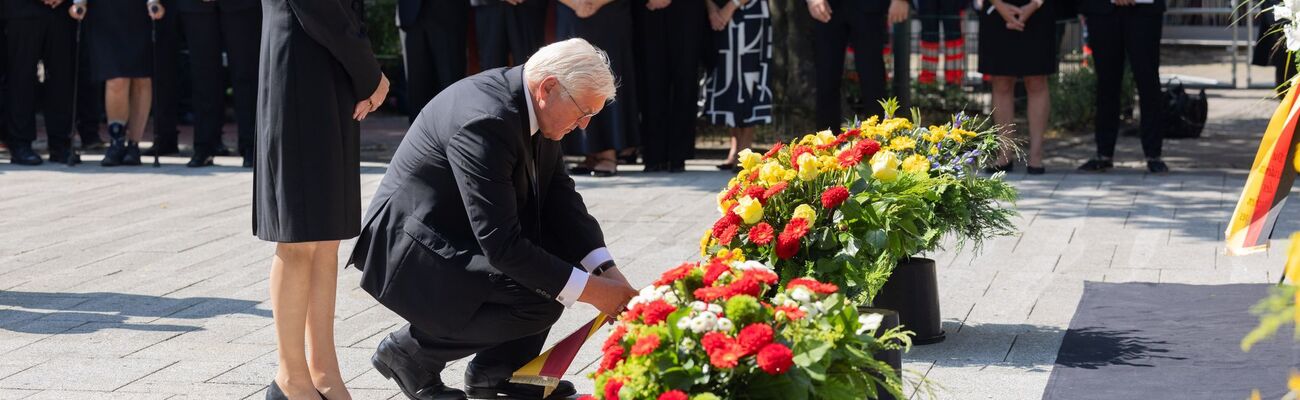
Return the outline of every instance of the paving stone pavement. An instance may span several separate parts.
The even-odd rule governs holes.
[[[251,174],[233,158],[221,158],[218,168],[183,168],[184,159],[172,157],[159,169],[44,166],[29,169],[0,163],[0,399],[259,399],[275,371],[274,338],[266,282],[273,247],[250,236]],[[1136,161],[1123,162],[1120,170],[1098,175],[1075,174],[1070,169],[1092,152],[1087,137],[1051,144],[1047,175],[1032,177],[1019,173],[1009,177],[1021,191],[1019,235],[990,240],[980,253],[951,250],[929,255],[939,261],[942,310],[948,341],[914,348],[905,358],[908,375],[940,384],[935,398],[1040,399],[1063,336],[1086,282],[1275,283],[1283,263],[1279,250],[1246,257],[1222,256],[1222,232],[1273,102],[1261,99],[1266,91],[1213,91],[1206,139],[1167,142],[1166,154],[1176,172],[1166,176],[1148,176]],[[648,284],[661,271],[696,256],[698,236],[717,218],[712,198],[728,177],[703,160],[692,163],[687,174],[644,174],[632,171],[610,179],[577,178],[592,213],[601,221],[610,248],[635,284]],[[401,394],[369,366],[368,358],[381,338],[403,322],[358,288],[358,271],[341,271],[336,321],[338,353],[347,384],[356,399],[402,399]],[[583,393],[593,390],[588,375],[600,355],[594,343],[581,350],[570,376]],[[579,304],[565,314],[552,332],[569,333],[594,315],[594,308]],[[366,203],[384,172],[384,164],[365,164],[362,181]],[[1300,231],[1300,206],[1283,212],[1279,232]],[[1121,139],[1121,160],[1138,160],[1136,138]],[[461,384],[464,362],[457,362],[443,374],[449,385]]]

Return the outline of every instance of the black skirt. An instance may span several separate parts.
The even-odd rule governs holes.
[[[567,135],[563,141],[565,152],[572,155],[585,155],[607,150],[622,150],[626,148],[639,146],[640,138],[636,86],[635,60],[632,45],[632,18],[629,0],[616,0],[603,6],[593,15],[587,18],[578,18],[572,9],[561,3],[557,3],[556,20],[556,40],[564,40],[576,37],[581,38],[607,53],[616,82],[620,82],[615,99],[609,99],[602,111],[592,118],[587,127]]]
[[[151,77],[153,72],[153,22],[149,17],[145,2],[138,0],[95,0],[87,2],[86,26],[89,49],[91,57],[92,75],[95,80],[100,81],[116,78],[140,78]]]
[[[1056,72],[1058,68],[1057,51],[1059,40],[1056,33],[1055,18],[1053,1],[1049,0],[1029,18],[1023,31],[1015,31],[1006,28],[1003,18],[990,6],[981,10],[979,18],[978,71],[984,75],[1005,76],[1029,76],[1048,75]],[[1006,0],[1010,5],[1020,6],[1028,3],[1028,0]]]

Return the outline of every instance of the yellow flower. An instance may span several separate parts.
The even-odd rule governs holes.
[[[1297,171],[1300,171],[1300,145],[1297,145],[1296,152],[1297,154],[1294,161],[1294,165]]]
[[[887,132],[891,134],[894,132],[899,130],[910,129],[913,127],[912,123],[908,120],[904,118],[891,118],[884,121],[881,125]]]
[[[915,154],[908,157],[902,162],[902,169],[907,172],[912,173],[924,174],[930,169],[930,163],[927,157],[919,154]]]
[[[879,117],[873,115],[866,120],[861,122],[860,126],[860,130],[864,130],[864,131],[868,129],[868,127],[872,127],[878,125]]]
[[[818,162],[821,167],[821,172],[828,172],[833,171],[839,169],[839,164],[835,156],[831,155],[824,155],[818,157]]]
[[[948,135],[948,131],[946,127],[936,126],[929,126],[929,133],[924,136],[924,139],[928,142],[933,143],[937,143],[943,140]]]
[[[774,161],[770,161],[761,166],[759,178],[765,186],[771,186],[782,181],[786,181],[786,172],[779,162]]]
[[[820,174],[820,166],[816,156],[808,153],[805,153],[799,156],[798,163],[799,167],[798,176],[801,180],[808,181],[816,179]]]
[[[811,224],[816,220],[817,214],[813,208],[807,204],[801,204],[794,210],[792,218],[803,218]]]
[[[871,159],[872,171],[872,176],[876,179],[886,182],[890,182],[897,178],[898,170],[900,163],[895,153],[888,150],[883,150],[876,153]]]
[[[702,258],[707,258],[707,251],[712,240],[712,229],[706,229],[705,232],[700,241],[700,254]]]
[[[755,153],[749,149],[745,149],[738,153],[737,157],[743,169],[750,170],[760,163],[762,160],[762,155]]]
[[[963,143],[966,139],[971,138],[977,135],[976,133],[964,129],[958,128],[953,128],[949,133],[949,137],[958,143]]]
[[[1288,389],[1292,392],[1300,392],[1300,371],[1293,369],[1288,380]]]
[[[784,181],[789,181],[795,179],[797,176],[797,172],[792,169],[784,170],[785,174],[783,180]]]
[[[906,151],[914,149],[916,145],[916,141],[910,137],[904,136],[894,137],[890,142],[890,149],[899,152]]]
[[[745,257],[742,249],[724,249],[719,250],[715,257],[725,261],[738,262],[745,262]]]
[[[762,204],[757,200],[748,196],[743,196],[738,202],[734,212],[741,217],[746,224],[754,224],[760,221],[763,215],[763,211]]]
[[[832,143],[836,140],[836,136],[829,130],[824,130],[816,133],[816,137],[815,144],[819,146],[826,145]]]

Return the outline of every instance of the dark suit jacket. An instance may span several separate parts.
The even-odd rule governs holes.
[[[72,0],[65,1],[57,7],[51,8],[47,6],[39,0],[3,0],[3,18],[13,18],[11,19],[43,17],[53,14],[58,15],[67,16],[67,8],[71,6]]]
[[[1106,15],[1114,13],[1117,10],[1137,14],[1160,14],[1164,12],[1166,8],[1166,0],[1156,0],[1151,4],[1139,4],[1131,6],[1122,7],[1118,7],[1112,4],[1110,0],[1078,0],[1077,6],[1079,13],[1085,15]]]
[[[379,301],[427,333],[448,332],[461,328],[487,296],[491,280],[505,275],[539,295],[553,300],[566,284],[573,270],[587,253],[604,246],[603,234],[564,169],[560,143],[530,134],[521,67],[489,70],[454,83],[431,100],[417,117],[396,152],[364,218],[362,231],[349,261],[363,271],[361,286]]]
[[[191,13],[210,13],[218,11],[218,6],[222,9],[228,11],[240,10],[260,6],[260,0],[176,0],[175,7],[177,11]]]
[[[398,0],[397,8],[398,10],[398,26],[401,28],[407,28],[413,26],[417,21],[422,3],[426,0]],[[452,0],[455,1],[465,1],[463,0]]]

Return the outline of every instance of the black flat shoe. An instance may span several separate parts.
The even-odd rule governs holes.
[[[121,165],[134,166],[142,165],[141,158],[141,153],[138,142],[129,141],[126,147],[124,155],[121,162]]]
[[[657,163],[649,164],[645,164],[644,172],[649,173],[668,172],[669,170],[668,163]]]
[[[214,156],[205,151],[195,151],[194,155],[186,165],[187,167],[194,168],[210,166],[214,166]]]
[[[572,176],[583,175],[590,175],[593,171],[591,168],[584,165],[576,165],[568,168],[568,174]]]
[[[278,383],[273,380],[266,392],[265,400],[288,400],[288,396],[284,394],[282,390],[278,385]]]
[[[39,165],[43,163],[43,159],[29,146],[15,146],[9,149],[11,156],[10,160],[12,164],[20,165],[33,166]]]
[[[1147,162],[1148,169],[1150,173],[1161,175],[1169,173],[1169,169],[1166,163],[1161,160],[1157,158],[1158,159],[1148,159]]]
[[[686,171],[685,167],[685,163],[681,161],[677,162],[669,163],[668,170],[669,173],[682,173]]]
[[[606,170],[592,169],[590,173],[592,177],[612,177],[617,175],[617,170]]]
[[[739,164],[735,163],[722,163],[724,164],[719,164],[715,166],[719,170],[725,171],[736,170]]]
[[[54,163],[65,164],[71,166],[82,163],[81,158],[75,151],[65,150],[66,151],[52,152],[49,156],[49,162]]]
[[[544,388],[540,386],[512,383],[507,381],[494,386],[486,387],[466,386],[466,392],[469,399],[535,399],[540,400],[563,399],[576,395],[577,391],[572,383],[568,381],[561,381],[550,396],[543,397]]]
[[[245,168],[252,168],[255,166],[254,159],[252,156],[244,156],[243,158],[242,167]]]
[[[1045,174],[1046,171],[1044,167],[1027,166],[1026,169],[1027,174],[1032,175],[1040,175]]]
[[[1014,161],[1009,161],[1008,163],[1000,165],[994,165],[985,167],[984,172],[991,174],[999,172],[1003,172],[1008,173],[1013,172],[1014,168]]]
[[[1106,172],[1114,167],[1113,161],[1108,158],[1099,158],[1094,158],[1088,161],[1077,169],[1083,172]]]
[[[627,155],[622,155],[617,157],[618,164],[637,164],[638,158],[638,154],[634,152]]]

